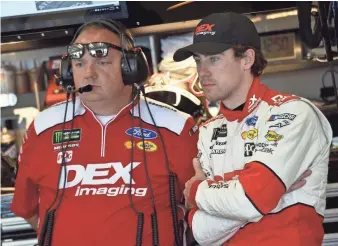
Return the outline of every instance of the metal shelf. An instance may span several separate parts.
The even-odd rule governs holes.
[[[328,63],[326,62],[319,62],[308,60],[298,60],[295,62],[290,62],[282,64],[274,64],[273,62],[269,62],[267,66],[264,70],[263,76],[267,74],[283,72],[288,72],[301,70],[306,69],[311,69],[315,68],[328,67]],[[334,60],[336,61],[333,61],[333,65],[338,65],[338,60]]]
[[[324,222],[322,223],[329,223],[338,222],[338,208],[334,208],[336,209],[329,209],[325,210],[324,217]]]
[[[322,246],[337,246],[338,244],[338,233],[333,233],[329,234],[325,234],[324,237],[323,241]]]
[[[36,239],[29,239],[25,240],[10,241],[6,241],[2,242],[2,246],[33,246],[37,244],[38,242],[38,240]]]
[[[326,194],[327,198],[332,197],[338,197],[338,183],[331,183],[327,185],[327,187]]]

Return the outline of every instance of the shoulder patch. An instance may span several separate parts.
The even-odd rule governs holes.
[[[63,123],[65,110],[66,106],[66,102],[63,102],[46,109],[46,110],[43,111],[35,118],[34,123],[35,130],[37,135],[38,135],[44,131],[56,125]],[[79,98],[76,98],[75,107],[75,116],[82,115],[86,112],[86,111],[81,102]],[[72,120],[73,113],[72,110],[72,102],[69,102],[66,119],[66,122]]]
[[[278,106],[277,107],[289,101],[294,100],[298,100],[301,98],[299,96],[283,93],[277,91],[271,90],[265,95],[264,100],[265,101],[269,104],[268,105],[274,106]]]
[[[197,124],[193,126],[188,132],[190,136],[192,136],[196,133],[199,128]]]

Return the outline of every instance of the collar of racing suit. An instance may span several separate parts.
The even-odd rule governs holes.
[[[240,110],[231,110],[225,107],[223,103],[220,103],[220,111],[228,121],[234,121],[236,120],[241,121],[247,116],[258,106],[260,102],[268,91],[268,87],[265,85],[261,84],[260,79],[256,76],[253,81],[246,99],[243,110],[239,111]]]
[[[245,103],[242,104],[237,107],[232,110],[234,111],[242,111],[244,109]]]

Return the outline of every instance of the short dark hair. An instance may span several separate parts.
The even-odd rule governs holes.
[[[267,64],[267,60],[265,59],[263,54],[262,54],[261,50],[245,45],[235,45],[233,46],[234,54],[235,58],[242,58],[244,57],[244,53],[249,49],[253,49],[255,52],[255,59],[254,63],[251,68],[251,72],[255,77],[259,77],[263,72],[263,71]]]

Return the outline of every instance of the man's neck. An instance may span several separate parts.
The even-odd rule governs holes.
[[[223,105],[227,108],[232,110],[245,103],[246,101],[246,99],[250,89],[254,78],[252,74],[251,73],[248,75],[244,76],[240,86],[237,89],[237,90],[232,93],[227,99],[223,100],[222,101]]]
[[[92,110],[95,115],[105,116],[114,115],[118,114],[122,109],[132,101],[132,99],[131,94],[129,97],[127,96],[120,97],[113,100],[92,101],[85,101],[83,102],[88,108]]]

